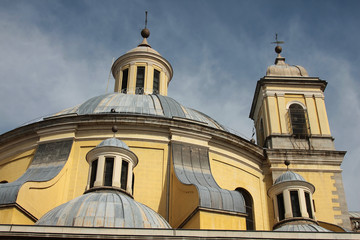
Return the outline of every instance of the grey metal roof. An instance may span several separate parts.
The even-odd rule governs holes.
[[[109,113],[110,113],[113,108],[117,113],[126,114],[130,114],[149,115],[170,118],[180,118],[192,120],[209,126],[215,128],[227,131],[227,129],[208,116],[200,112],[183,106],[173,99],[169,97],[160,95],[138,95],[118,93],[111,93],[91,98],[82,104],[62,111],[54,115],[57,116],[65,114],[76,113],[79,115]]]
[[[316,224],[309,223],[307,224],[290,224],[284,225],[274,230],[274,231],[278,231],[295,232],[331,232],[331,231],[320,226]]]
[[[222,189],[216,182],[211,172],[208,153],[208,148],[192,145],[182,144],[176,143],[172,143],[173,164],[176,176],[181,183],[195,185],[198,191],[200,201],[198,206],[234,212],[246,213],[244,198],[240,192]]]
[[[2,184],[0,184],[0,205],[4,204],[8,204],[15,203],[17,198],[18,193],[20,189],[23,184],[30,181],[35,182],[42,182],[50,180],[56,176],[61,170],[65,164],[67,160],[71,150],[73,140],[65,140],[63,141],[40,144],[37,149],[32,162],[27,170],[20,178],[13,182]]]
[[[110,138],[106,139],[96,146],[99,147],[108,146],[124,148],[128,150],[130,150],[130,148],[122,141],[114,137],[112,138]]]
[[[300,175],[296,173],[291,171],[288,171],[286,172],[281,175],[275,180],[274,185],[282,182],[291,181],[302,181],[306,182],[306,180]]]
[[[36,225],[67,226],[92,227],[132,228],[171,228],[171,226],[157,213],[148,207],[134,200],[124,193],[114,190],[101,190],[103,191],[92,192],[85,194],[55,208],[47,213],[36,222]]]
[[[349,211],[349,214],[351,218],[360,218],[360,212],[354,211]]]

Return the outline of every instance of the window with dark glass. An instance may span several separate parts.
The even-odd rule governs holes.
[[[240,192],[244,198],[245,202],[247,218],[246,216],[246,230],[255,230],[254,216],[253,211],[253,199],[250,193],[245,189],[241,188],[237,188],[236,190]]]
[[[105,158],[104,176],[104,186],[112,186],[113,172],[114,162],[114,158]]]
[[[293,217],[301,217],[301,213],[300,209],[299,200],[298,191],[290,191],[290,195],[292,210]]]
[[[90,182],[90,187],[91,189],[94,185],[94,183],[96,179],[97,168],[98,160],[94,160],[91,165],[91,169]]]
[[[139,66],[138,68],[137,66],[137,70],[136,85],[136,92],[134,93],[139,94],[143,94],[144,92],[144,88],[145,72],[145,67],[141,66]]]
[[[292,134],[296,137],[300,138],[304,138],[306,137],[308,133],[307,128],[307,120],[306,115],[307,117],[306,111],[301,105],[297,104],[293,104],[289,106],[290,123],[291,121]]]
[[[121,188],[125,190],[126,190],[128,175],[128,162],[126,161],[122,161],[121,176],[120,183],[121,181]]]
[[[308,192],[304,192],[305,194],[305,199],[307,212],[309,216],[309,218],[313,218],[311,206],[310,194]]]
[[[158,94],[159,92],[159,88],[160,76],[160,72],[158,70],[154,70],[153,83],[153,92],[154,94]]]
[[[124,69],[123,72],[122,81],[121,92],[123,93],[127,93],[128,77],[128,69]]]
[[[277,197],[277,201],[279,216],[279,221],[283,220],[284,218],[285,220],[285,210],[284,203],[283,194],[281,193],[282,194],[278,194]]]

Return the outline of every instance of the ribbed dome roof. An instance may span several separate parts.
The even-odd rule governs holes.
[[[275,61],[275,65],[272,65],[267,68],[266,76],[271,76],[290,77],[307,77],[309,76],[307,72],[304,67],[296,65],[292,66],[288,64],[285,63],[285,58],[278,56]]]
[[[291,171],[287,171],[281,175],[275,180],[274,185],[282,182],[291,181],[301,181],[306,182],[306,180],[300,175],[296,173]]]
[[[112,108],[118,113],[125,114],[148,115],[169,118],[180,118],[192,120],[209,126],[215,128],[227,131],[227,130],[213,119],[206,115],[200,112],[183,106],[173,99],[169,97],[160,95],[137,95],[118,93],[111,93],[94,97],[79,105],[62,111],[56,114],[56,116],[64,114],[75,113],[79,115],[110,113]]]
[[[274,231],[278,231],[295,232],[332,232],[316,224],[310,223],[306,223],[308,224],[287,224],[280,227],[274,230]]]
[[[96,146],[99,147],[108,146],[124,148],[128,150],[130,150],[130,148],[122,141],[118,139],[113,137],[114,138],[110,138],[106,139]]]
[[[127,195],[121,192],[115,191],[103,191],[92,192],[85,194],[55,208],[47,213],[35,223],[38,225],[61,226],[97,227],[124,228],[171,228],[165,219],[164,219],[157,213],[148,207],[142,204],[137,202]]]

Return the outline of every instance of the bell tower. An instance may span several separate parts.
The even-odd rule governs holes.
[[[274,48],[277,55],[275,61],[275,65],[269,66],[265,76],[258,81],[255,92],[249,117],[253,119],[256,130],[257,140],[258,145],[271,149],[302,149],[325,150],[335,150],[331,134],[324,99],[324,92],[327,82],[316,77],[310,77],[305,69],[301,66],[291,66],[285,63],[285,58],[280,55],[282,48],[278,45]],[[276,41],[275,43],[279,44],[284,42]]]
[[[341,165],[346,151],[337,151],[334,146],[334,140],[331,134],[324,99],[324,91],[328,83],[316,77],[310,77],[305,69],[300,66],[291,66],[285,62],[285,58],[281,56],[282,48],[278,45],[284,42],[276,41],[275,51],[277,55],[274,65],[268,67],[266,75],[257,82],[251,109],[250,116],[255,125],[258,145],[264,148],[267,160],[263,170],[267,176],[268,182],[269,195],[273,200],[281,203],[281,196],[284,196],[284,212],[281,205],[274,205],[274,214],[273,222],[275,227],[295,216],[309,218],[314,215],[314,209],[316,209],[316,216],[319,221],[338,225],[346,228],[350,228],[347,206],[341,172]],[[315,193],[310,185],[306,185],[303,181],[288,185],[292,181],[277,185],[277,179],[288,171],[283,165],[283,161],[292,161],[292,169],[317,188],[322,190]],[[290,212],[289,200],[292,193],[294,198],[298,192],[300,204],[297,212]],[[305,189],[309,197],[304,193],[298,189]],[[330,209],[323,206],[333,206]],[[325,203],[325,199],[332,199]],[[311,203],[306,205],[306,201]],[[310,199],[314,200],[313,204]]]

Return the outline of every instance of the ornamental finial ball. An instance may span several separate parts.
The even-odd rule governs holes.
[[[282,47],[280,46],[276,46],[275,48],[275,52],[279,54],[282,52]]]
[[[289,160],[285,160],[284,163],[287,167],[288,166],[290,165],[290,161]]]
[[[112,132],[115,133],[118,131],[118,128],[115,124],[112,128]]]
[[[150,36],[150,32],[149,29],[145,28],[141,31],[141,36],[144,38],[148,38]]]

